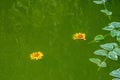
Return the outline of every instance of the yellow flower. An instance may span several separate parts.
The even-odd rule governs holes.
[[[73,34],[73,40],[82,39],[82,40],[86,40],[86,34],[84,33],[77,33]]]
[[[42,59],[43,55],[43,53],[39,51],[38,52],[34,52],[30,54],[30,56],[31,60],[35,60]]]

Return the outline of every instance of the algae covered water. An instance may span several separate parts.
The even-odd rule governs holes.
[[[99,10],[104,7],[103,6],[99,6],[94,4],[92,0],[1,0],[0,3],[0,59],[0,79],[3,80],[110,80],[113,78],[109,76],[109,72],[119,66],[120,66],[119,61],[117,62],[112,62],[108,60],[107,62],[108,64],[108,68],[104,68],[99,71],[97,71],[97,67],[89,61],[89,58],[94,56],[93,54],[94,50],[98,49],[99,47],[98,43],[88,43],[93,40],[96,35],[104,33],[106,33],[101,29],[109,23],[113,21],[120,21],[120,10],[119,12],[120,4],[119,6],[120,2],[119,0],[108,0],[107,5],[107,6],[113,13],[112,18],[111,16],[111,21],[107,18],[107,16],[99,12]],[[86,40],[73,40],[73,34],[78,33],[80,32],[85,34],[86,36]],[[32,57],[33,61],[32,59],[31,61],[30,54],[35,54],[37,53],[41,54],[43,56],[38,58]],[[111,38],[110,37],[107,41],[111,42]],[[34,56],[38,56],[38,54],[37,55]],[[33,60],[36,59],[38,60]]]

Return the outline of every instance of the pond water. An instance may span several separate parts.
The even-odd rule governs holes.
[[[107,68],[103,68],[98,73],[97,69],[98,67],[94,64],[89,61],[90,56],[91,57],[97,57],[93,54],[94,50],[99,49],[99,43],[94,43],[88,44],[89,42],[93,40],[96,35],[100,34],[104,34],[107,33],[100,28],[106,27],[108,23],[109,23],[113,21],[120,21],[120,10],[119,12],[120,4],[120,0],[108,0],[107,5],[108,9],[110,9],[113,13],[113,14],[110,21],[107,16],[102,13],[99,12],[99,10],[105,8],[101,5],[97,5],[92,2],[92,0],[1,0],[0,3],[0,59],[0,76],[1,80],[110,80],[113,78],[109,76],[109,72],[111,72],[111,70],[116,69],[119,65],[120,67],[120,61],[116,62],[108,60],[107,59],[108,66]],[[31,60],[29,56],[32,53],[37,51],[41,51],[44,55],[42,59],[40,60]],[[78,32],[82,32],[86,34],[86,40],[74,40],[72,39],[72,35]],[[111,37],[106,39],[107,43],[112,41]],[[100,42],[103,43],[105,42]]]

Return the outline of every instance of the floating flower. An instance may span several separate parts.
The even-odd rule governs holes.
[[[86,40],[86,34],[84,33],[77,33],[73,34],[73,40],[82,39],[82,40]]]
[[[30,56],[31,60],[35,60],[42,59],[43,55],[43,53],[39,51],[38,52],[34,52],[30,54]]]

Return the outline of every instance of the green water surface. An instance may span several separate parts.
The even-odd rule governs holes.
[[[99,34],[105,34],[106,32],[101,29],[109,23],[113,21],[120,21],[120,0],[108,0],[107,5],[107,6],[113,13],[113,14],[110,21],[107,16],[102,13],[99,12],[99,10],[105,8],[101,5],[97,5],[92,2],[92,0],[0,0],[0,80],[110,80],[113,78],[109,76],[109,72],[110,72],[120,66],[120,61],[116,62],[108,60],[107,61],[108,66],[109,67],[101,69],[98,73],[97,70],[97,66],[89,61],[90,56],[91,57],[97,57],[93,54],[94,50],[99,49],[99,43],[95,43],[89,44],[88,43],[93,40],[94,36],[98,35]],[[44,55],[43,59],[36,61],[32,60],[31,61],[29,56],[32,52],[36,52],[34,51],[42,51]],[[72,35],[77,32],[82,32],[86,34],[86,40],[74,40],[72,39]],[[106,39],[107,43],[112,41],[111,37]],[[103,42],[100,43],[104,43],[104,40]]]

